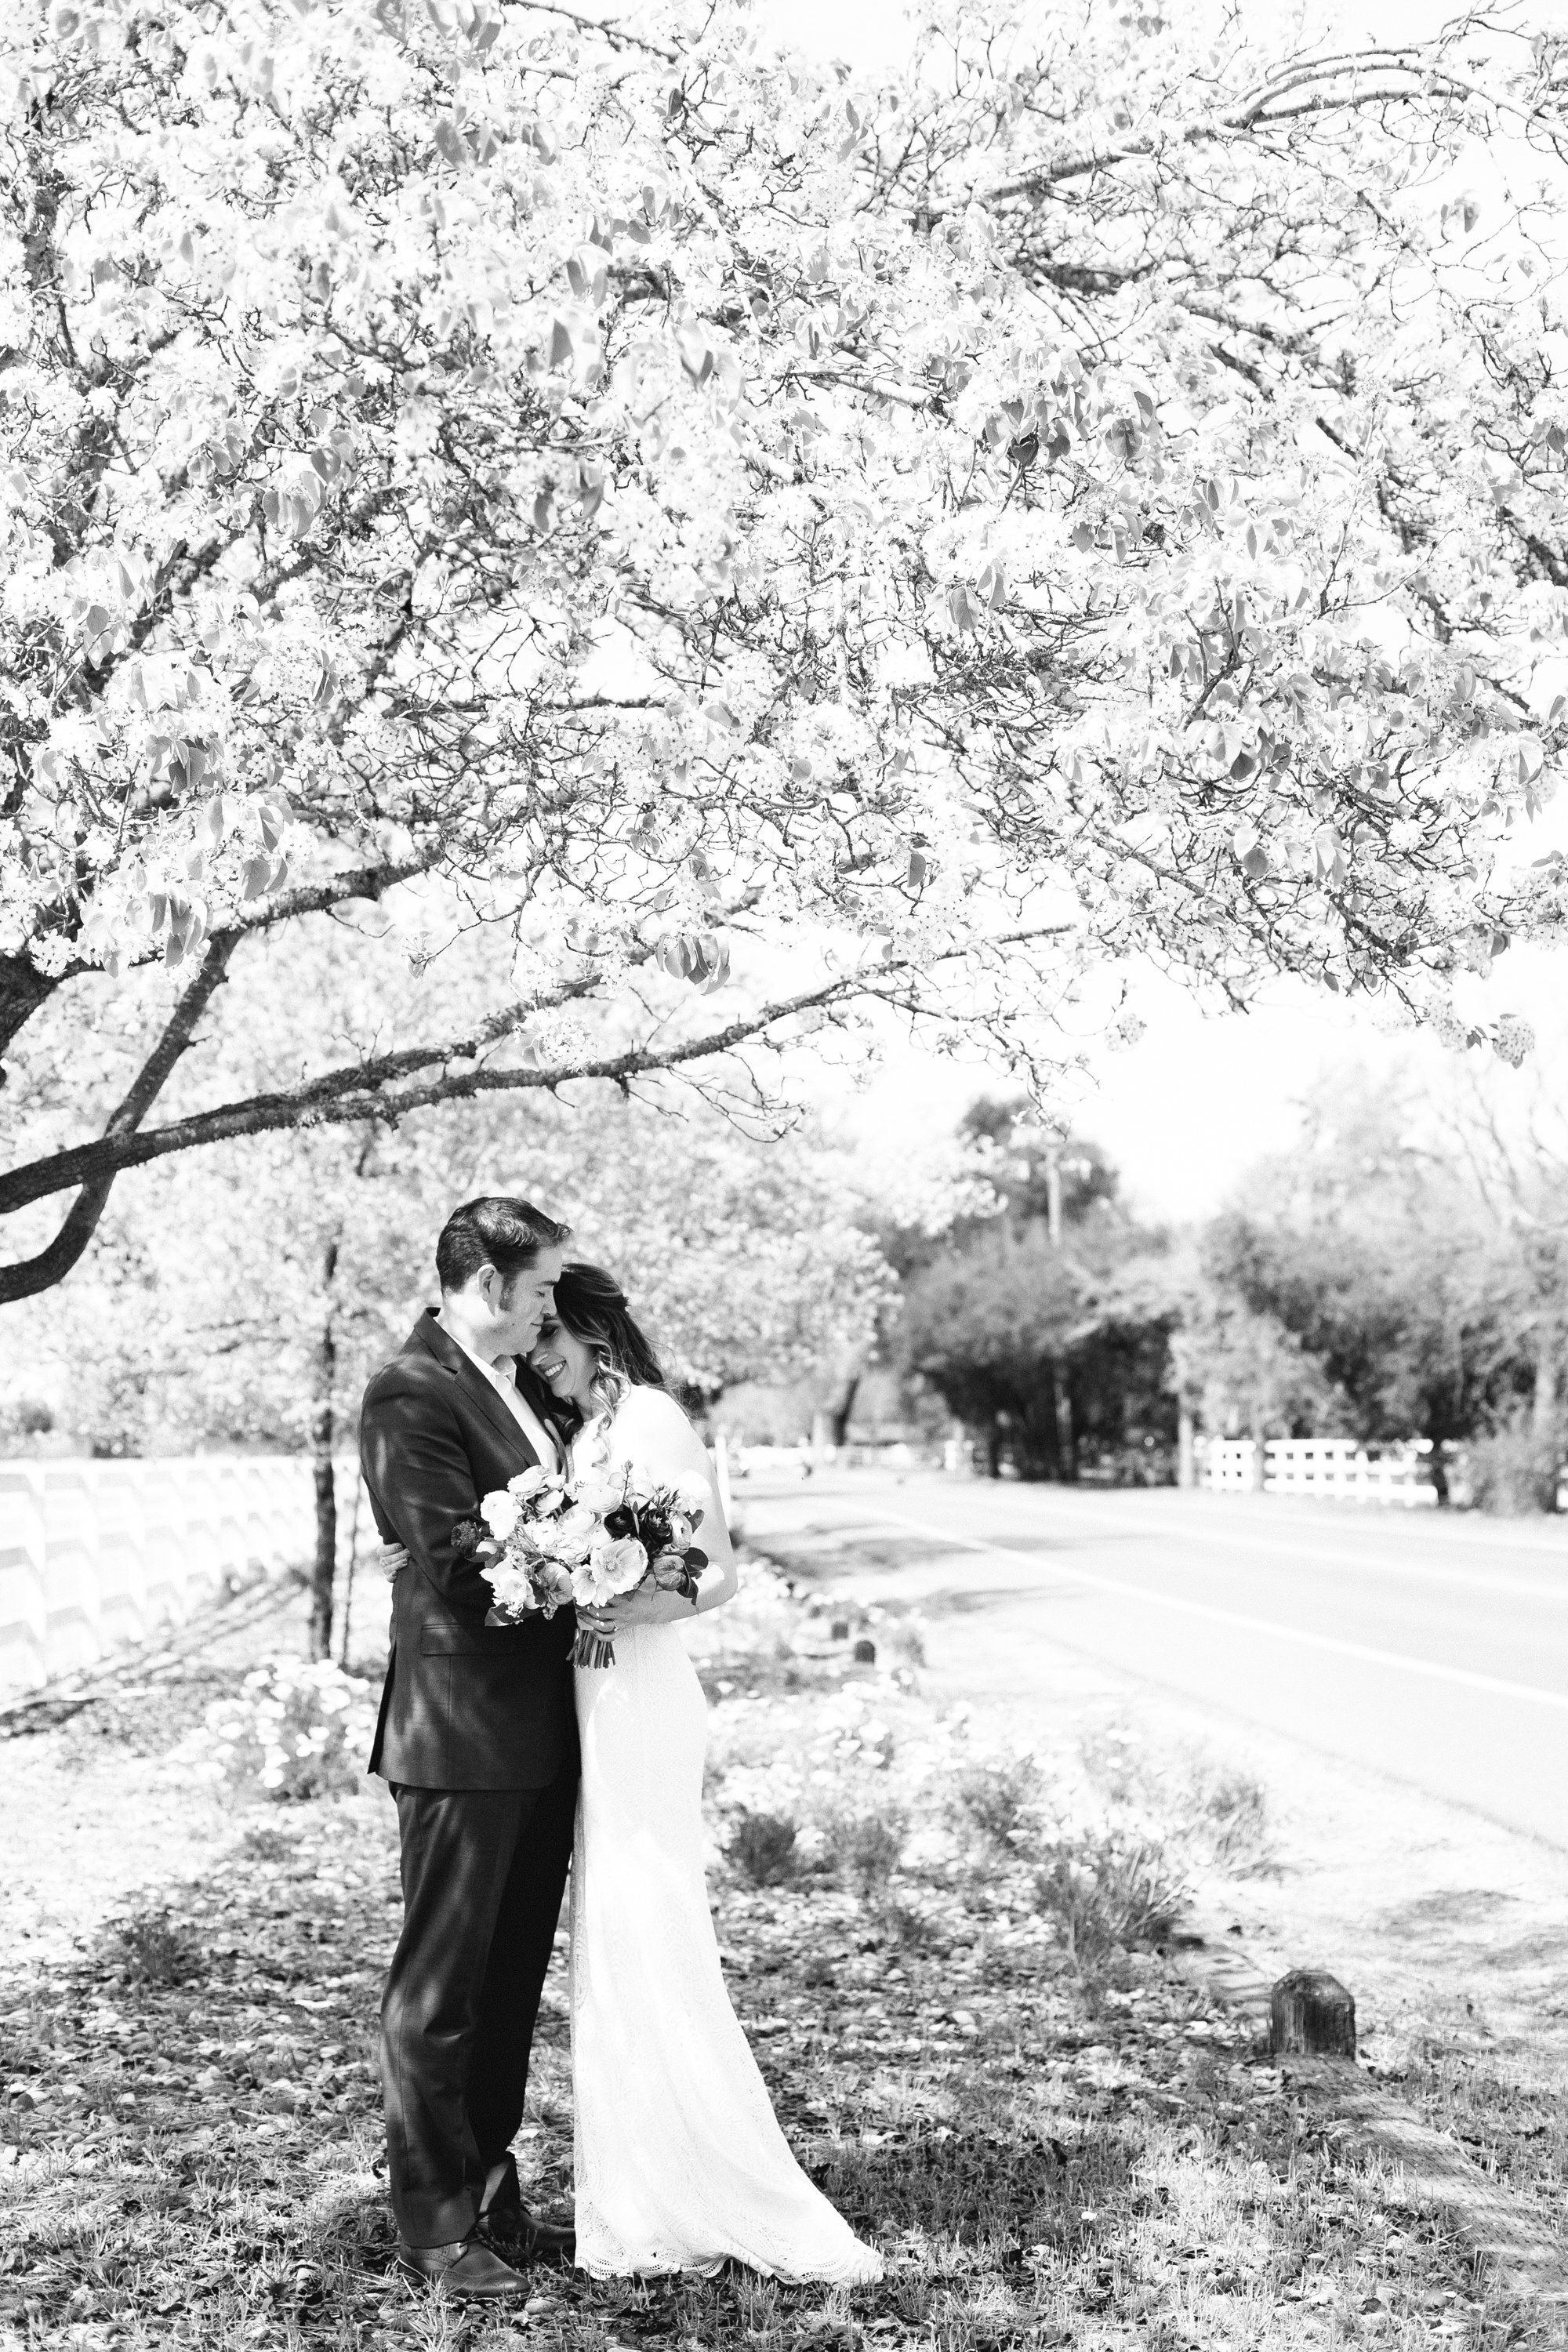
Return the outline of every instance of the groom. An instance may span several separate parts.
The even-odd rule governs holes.
[[[437,1243],[441,1308],[425,1310],[399,1355],[373,1376],[361,1410],[361,1461],[379,1533],[410,1554],[394,1586],[392,1648],[369,1769],[388,1780],[398,1809],[405,1919],[382,2002],[382,2055],[391,2190],[403,2269],[467,2300],[492,2300],[522,2291],[525,2282],[494,2250],[498,2241],[523,2257],[571,2250],[571,2232],[531,2220],[522,2210],[510,2144],[521,2120],[532,2033],[570,1859],[578,1773],[571,1663],[573,1612],[513,1627],[486,1626],[490,1591],[457,1530],[476,1520],[481,1497],[535,1463],[553,1470],[561,1458],[526,1357],[550,1308],[569,1230],[521,1199],[490,1195],[455,1210]]]

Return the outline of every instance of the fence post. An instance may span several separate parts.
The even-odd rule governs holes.
[[[143,1541],[144,1602],[149,1630],[180,1613],[184,1570],[184,1523],[179,1508],[178,1464],[161,1456],[141,1464]]]
[[[92,1664],[100,1654],[100,1598],[98,1513],[87,1462],[58,1461],[44,1465],[43,1498],[47,1589],[47,1666],[51,1675]]]
[[[30,1688],[45,1680],[47,1618],[45,1535],[41,1489],[41,1466],[20,1462],[0,1467],[0,1687]]]
[[[112,1460],[95,1465],[89,1474],[96,1490],[99,1528],[101,1644],[105,1647],[144,1638],[150,1628],[147,1602],[146,1546],[143,1507],[144,1465],[137,1461]]]

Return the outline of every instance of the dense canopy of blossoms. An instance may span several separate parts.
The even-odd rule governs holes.
[[[601,27],[534,0],[22,1],[0,46],[0,1045],[71,981],[92,995],[154,962],[191,972],[189,993],[105,1131],[0,1176],[0,1213],[80,1186],[72,1228],[0,1290],[36,1288],[72,1263],[118,1170],[203,1141],[584,1074],[619,1078],[790,1039],[869,997],[1043,1068],[1054,1009],[1088,961],[1147,952],[1239,997],[1273,970],[1398,997],[1453,1031],[1452,975],[1561,920],[1557,867],[1496,855],[1554,782],[1564,710],[1537,673],[1561,647],[1568,576],[1557,47],[1457,27],[1434,47],[1307,60],[1185,19],[1000,0],[942,9],[886,88],[793,57],[739,5],[657,7]],[[150,1128],[147,1115],[251,933],[419,878],[516,937],[512,992],[466,1026]],[[1469,186],[1488,142],[1509,141],[1510,195]]]

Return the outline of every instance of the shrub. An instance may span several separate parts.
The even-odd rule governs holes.
[[[238,1696],[209,1706],[204,1739],[218,1771],[235,1782],[258,1785],[279,1801],[309,1799],[356,1787],[363,1776],[374,1721],[374,1697],[370,1685],[328,1662],[274,1661],[248,1675]]]
[[[1045,1846],[1034,1886],[1039,1912],[1056,1922],[1071,1958],[1081,1966],[1093,1966],[1115,1948],[1152,1948],[1169,1937],[1187,1891],[1160,1843],[1111,1829],[1061,1835]]]
[[[744,1811],[731,1836],[728,1851],[731,1859],[755,1885],[763,1886],[781,1883],[794,1874],[797,1858],[795,1851],[797,1834],[795,1823],[787,1818],[766,1813]]]
[[[172,1988],[200,1975],[204,1965],[202,1951],[187,1931],[172,1921],[166,1906],[133,1916],[110,1930],[112,1954],[127,1983],[157,1990]]]
[[[1237,1769],[1220,1769],[1206,1780],[1194,1773],[1194,1787],[1201,1821],[1215,1862],[1231,1866],[1255,1864],[1265,1855],[1268,1844],[1268,1810],[1264,1789],[1255,1778]]]
[[[1042,1776],[1033,1757],[1023,1753],[974,1765],[959,1773],[953,1787],[953,1802],[960,1818],[1001,1850],[1012,1852],[1041,1792]]]
[[[1089,1778],[1113,1811],[1134,1817],[1123,1826],[1146,1837],[1155,1833],[1167,1855],[1182,1853],[1192,1869],[1216,1867],[1234,1872],[1255,1871],[1268,1864],[1268,1829],[1266,1795],[1259,1782],[1248,1774],[1194,1750],[1170,1757],[1150,1752],[1125,1727],[1112,1725],[1084,1740],[1080,1753]]]
[[[888,1811],[876,1813],[837,1813],[824,1823],[825,1852],[831,1867],[842,1880],[863,1897],[871,1898],[885,1889],[900,1859],[906,1823],[901,1812]]]
[[[1466,1466],[1472,1499],[1479,1508],[1500,1516],[1555,1512],[1562,1452],[1557,1443],[1535,1438],[1527,1426],[1516,1424],[1469,1443],[1466,1448]]]

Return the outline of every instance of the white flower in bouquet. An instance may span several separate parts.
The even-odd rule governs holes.
[[[552,1609],[570,1603],[574,1598],[573,1570],[563,1562],[552,1559],[542,1560],[534,1576],[535,1588]]]
[[[540,1465],[535,1464],[509,1480],[506,1491],[522,1500],[540,1493],[552,1480],[552,1474],[547,1473]]]
[[[626,1499],[626,1476],[624,1468],[613,1470],[602,1466],[588,1470],[578,1482],[575,1491],[579,1502],[599,1518],[621,1506]]]
[[[509,1490],[499,1490],[486,1495],[480,1505],[481,1515],[494,1538],[502,1542],[506,1541],[515,1533],[521,1514],[519,1502]]]
[[[677,1480],[670,1490],[674,1500],[681,1512],[695,1521],[705,1513],[710,1499],[710,1492],[706,1480],[698,1474],[687,1474]]]
[[[598,1516],[584,1501],[577,1500],[550,1528],[550,1550],[555,1559],[575,1563],[586,1558],[599,1523]]]
[[[497,1608],[521,1617],[539,1606],[534,1595],[533,1580],[527,1570],[504,1563],[496,1563],[487,1572]]]
[[[636,1588],[647,1569],[648,1557],[645,1547],[634,1536],[613,1538],[602,1537],[592,1544],[587,1559],[573,1572],[573,1591],[577,1601],[594,1606]]]

